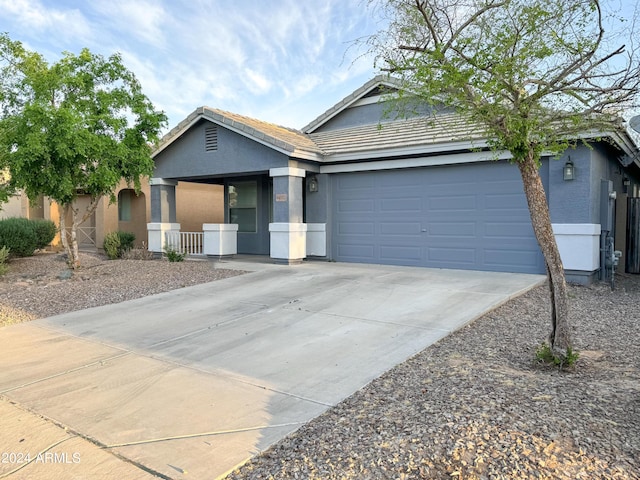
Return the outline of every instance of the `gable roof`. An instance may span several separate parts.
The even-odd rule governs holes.
[[[324,124],[344,110],[376,89],[383,87],[387,87],[393,90],[397,90],[401,88],[399,80],[389,76],[383,75],[379,75],[369,81],[339,102],[302,128],[302,132],[309,134]]]
[[[257,142],[263,144],[290,156],[317,161],[321,160],[322,152],[310,137],[297,130],[284,127],[252,118],[218,109],[204,106],[198,108],[163,137],[154,151],[152,157],[156,156],[181,136],[195,124],[203,119],[212,122]]]
[[[455,113],[444,113],[434,117],[417,117],[320,132],[308,134],[326,155],[325,161],[344,161],[367,158],[366,159],[401,155],[424,154],[434,150],[440,152],[487,147],[486,136],[482,128],[469,122],[463,117]]]
[[[430,117],[420,116],[317,132],[318,128],[358,101],[369,96],[379,96],[381,88],[400,89],[400,83],[391,77],[379,75],[368,82],[311,122],[300,131],[226,111],[204,106],[197,109],[162,138],[152,156],[156,156],[202,119],[212,122],[291,157],[323,163],[345,162],[408,155],[425,155],[483,148],[488,146],[485,130],[481,126],[471,123],[457,113],[443,113]],[[628,164],[635,163],[640,169],[640,158],[637,147],[628,134],[600,132],[597,137],[610,137],[624,153]],[[582,138],[596,138],[594,133],[580,136]]]

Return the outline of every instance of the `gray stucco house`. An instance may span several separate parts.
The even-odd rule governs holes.
[[[457,114],[444,110],[433,116],[426,108],[409,118],[390,115],[386,95],[398,85],[388,77],[376,77],[298,131],[208,107],[198,108],[164,137],[154,153],[155,171],[151,183],[151,222],[148,226],[150,248],[161,252],[169,236],[181,228],[175,222],[175,184],[182,181],[224,185],[225,224],[203,224],[205,254],[219,256],[238,253],[268,255],[282,263],[294,263],[310,257],[338,261],[513,272],[545,273],[544,262],[533,233],[518,168],[508,162],[509,155],[490,153],[481,132],[465,123]],[[640,197],[640,163],[637,147],[628,135],[598,132],[586,146],[567,151],[560,159],[545,158],[540,171],[548,196],[552,219],[565,268],[572,279],[585,282],[598,274],[603,258],[600,247],[615,237],[615,248],[626,254],[627,197]]]

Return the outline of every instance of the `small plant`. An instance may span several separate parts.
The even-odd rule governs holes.
[[[0,247],[0,276],[1,276],[7,273],[8,269],[7,260],[8,262],[10,250],[6,247],[2,247],[1,249]]]
[[[116,259],[120,257],[121,245],[120,238],[117,232],[109,232],[105,237],[103,247],[108,258],[112,260]]]
[[[555,355],[548,344],[542,343],[536,350],[536,359],[540,362],[550,365],[554,365],[560,368],[569,367],[573,366],[579,358],[579,352],[575,351],[570,348],[567,351],[567,355],[564,359]]]
[[[167,258],[169,262],[181,262],[185,259],[186,255],[186,253],[182,253],[175,249],[175,247],[168,245],[165,249],[165,253]]]
[[[123,258],[125,253],[132,249],[135,239],[135,234],[130,232],[118,231],[110,232],[106,235],[103,243],[103,247],[108,258],[111,259]]]
[[[136,238],[134,233],[122,231],[118,231],[117,233],[119,237],[120,241],[121,255],[122,257],[122,253],[128,251],[134,247],[135,238]]]

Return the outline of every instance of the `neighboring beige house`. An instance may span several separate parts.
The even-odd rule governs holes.
[[[144,179],[139,195],[123,181],[116,190],[117,203],[109,205],[109,198],[102,198],[93,215],[78,228],[78,241],[81,247],[88,248],[94,247],[101,248],[106,234],[118,230],[135,233],[137,246],[147,245],[147,225],[150,221],[150,192],[149,181]],[[176,212],[177,221],[181,224],[182,231],[201,232],[203,223],[224,223],[224,202],[222,185],[201,184],[189,182],[179,182],[176,188],[176,195],[179,206]],[[42,196],[35,204],[30,204],[25,194],[15,195],[9,202],[0,205],[0,218],[21,217],[37,219],[49,219],[59,225],[59,212],[58,205]],[[89,196],[80,196],[77,203],[82,213],[89,204],[90,200]],[[59,234],[51,244],[58,247],[60,240]],[[67,225],[72,221],[68,218]]]

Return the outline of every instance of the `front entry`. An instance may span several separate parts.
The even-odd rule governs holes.
[[[257,177],[241,177],[234,179],[230,179],[225,182],[225,223],[238,224],[237,243],[237,253],[242,254],[270,255],[270,237],[269,230],[272,190],[269,177],[265,176]]]

